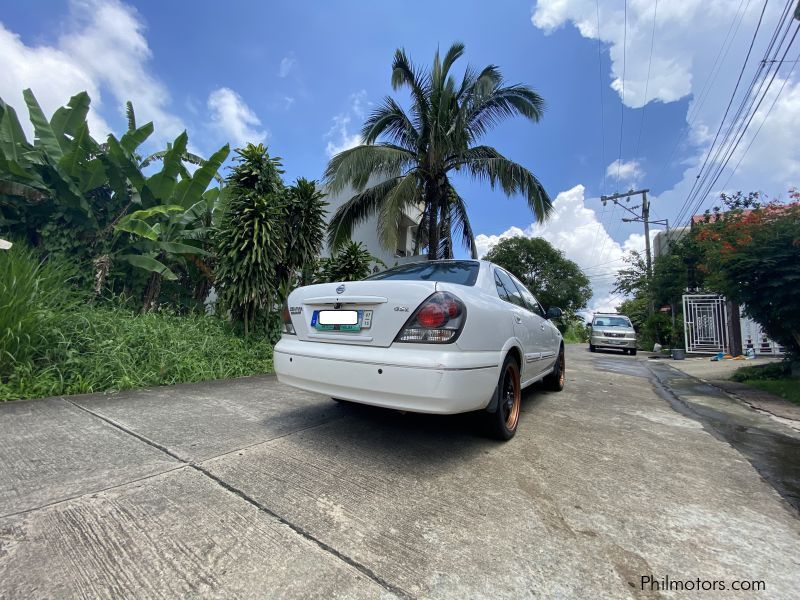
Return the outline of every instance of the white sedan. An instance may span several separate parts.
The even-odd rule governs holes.
[[[443,260],[411,263],[392,268],[362,281],[311,285],[295,289],[289,296],[283,317],[283,334],[274,351],[274,363],[279,382],[344,400],[407,411],[448,414],[485,410],[491,433],[502,439],[510,439],[516,431],[519,419],[522,389],[542,379],[549,390],[561,391],[565,380],[564,346],[562,336],[551,320],[562,315],[557,307],[545,312],[535,298],[514,276],[490,262],[473,260]]]

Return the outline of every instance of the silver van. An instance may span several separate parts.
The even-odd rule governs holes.
[[[590,352],[595,352],[597,348],[613,348],[622,349],[625,354],[636,355],[637,350],[636,341],[636,333],[632,324],[627,316],[614,313],[595,313],[591,322],[586,324],[590,328],[589,343]]]

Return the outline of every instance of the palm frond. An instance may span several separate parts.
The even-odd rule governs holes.
[[[477,93],[464,107],[465,111],[464,122],[473,140],[483,136],[488,130],[507,118],[520,115],[534,122],[539,122],[545,110],[545,103],[541,96],[528,86],[520,85],[495,88],[489,93]]]
[[[421,198],[417,177],[413,172],[400,178],[396,185],[390,190],[381,204],[378,214],[377,228],[379,241],[384,248],[394,250],[397,246],[397,235],[404,216],[405,209],[419,202]]]
[[[353,187],[355,191],[360,192],[365,189],[371,178],[381,179],[398,177],[413,166],[416,158],[413,152],[401,147],[391,144],[376,144],[374,145],[360,145],[335,155],[329,162],[324,174],[325,183],[331,193],[337,193],[349,186]]]
[[[453,64],[464,54],[465,46],[462,42],[456,42],[451,45],[442,62],[441,68],[443,77],[447,76]]]
[[[393,98],[387,96],[384,100],[382,105],[369,116],[362,127],[361,135],[365,144],[374,144],[380,135],[384,135],[393,143],[411,151],[416,151],[419,143],[419,133],[404,111]]]
[[[475,241],[474,234],[468,216],[466,206],[463,200],[451,185],[449,197],[450,198],[449,209],[450,213],[449,223],[453,232],[461,241],[464,247],[470,250],[471,258],[475,259],[479,258]]]
[[[462,154],[458,163],[466,168],[469,173],[476,179],[487,181],[493,189],[499,185],[505,194],[509,196],[518,194],[525,197],[530,208],[536,217],[538,221],[545,221],[552,211],[552,201],[540,181],[526,168],[504,157],[493,148],[486,146],[480,146],[471,149]]]
[[[385,198],[399,183],[401,177],[393,177],[366,189],[356,194],[338,208],[334,214],[328,226],[327,242],[330,249],[336,251],[349,241],[355,228],[378,211]]]

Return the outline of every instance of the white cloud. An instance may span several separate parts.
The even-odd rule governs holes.
[[[546,223],[534,223],[523,229],[513,226],[498,235],[477,234],[476,241],[480,257],[500,241],[509,237],[522,236],[543,238],[564,252],[565,256],[579,265],[591,280],[593,292],[588,311],[613,310],[624,299],[612,293],[615,274],[626,265],[621,258],[631,250],[644,251],[644,234],[632,234],[621,244],[613,240],[600,221],[596,212],[586,206],[584,185],[577,185],[569,190],[559,193],[554,201],[554,212]],[[651,231],[651,237],[655,237],[656,231]]]
[[[363,140],[359,132],[351,130],[353,118],[363,121],[366,116],[367,108],[373,104],[367,100],[367,90],[361,90],[350,95],[350,106],[348,111],[339,114],[332,118],[332,126],[322,138],[327,140],[326,147],[326,153],[330,157],[361,144]]]
[[[600,0],[600,38],[611,57],[610,85],[622,96],[623,54],[625,59],[624,104],[633,109],[652,101],[671,102],[689,96],[687,115],[688,133],[679,145],[675,163],[686,166],[682,178],[669,190],[661,192],[660,217],[669,217],[673,221],[696,179],[732,93],[763,6],[762,2],[739,3],[726,0],[686,0],[658,3],[655,37],[652,37],[655,0],[637,0],[627,2],[627,41],[622,1]],[[783,194],[800,179],[800,118],[800,67],[788,82],[755,141],[750,145],[792,64],[787,63],[776,79],[726,170],[697,212],[709,207],[723,190],[761,190],[773,194]],[[537,0],[532,13],[532,24],[547,33],[571,23],[584,38],[598,40],[598,32],[595,0]],[[784,3],[768,3],[744,78],[744,83],[751,79],[772,33],[778,23]],[[649,83],[647,79],[651,40],[654,41]],[[733,106],[733,114],[743,91],[748,86],[742,85]],[[731,175],[740,158],[742,162],[735,173]]]
[[[221,87],[211,92],[208,99],[208,107],[211,113],[211,121],[215,128],[221,132],[233,145],[242,146],[248,143],[259,143],[265,141],[268,133],[262,129],[258,129],[261,125],[259,118],[237,93],[229,88]]]
[[[287,56],[283,57],[280,62],[278,74],[280,78],[286,78],[297,65],[297,60],[292,51]]]
[[[91,95],[93,108],[88,117],[91,131],[95,137],[102,138],[112,130],[98,110],[107,104],[102,94],[108,91],[113,98],[112,108],[122,115],[126,100],[132,100],[139,122],[154,121],[157,138],[172,139],[184,128],[182,121],[167,109],[170,98],[165,86],[146,69],[152,53],[144,36],[144,24],[134,9],[117,1],[73,0],[70,4],[70,17],[65,21],[64,32],[52,46],[44,45],[28,46],[17,35],[0,24],[0,96],[16,108],[25,129],[29,133],[33,130],[24,117],[27,112],[21,96],[22,88],[31,88],[48,116],[77,92],[85,90]]]
[[[640,164],[637,160],[624,161],[624,160],[617,159],[607,166],[606,173],[607,176],[614,179],[619,183],[634,184],[638,182],[644,174],[644,171],[641,169]]]
[[[325,136],[328,141],[326,145],[326,153],[330,157],[361,144],[363,140],[359,132],[351,132],[349,129],[351,121],[351,117],[346,114],[341,114],[333,117],[333,124],[331,128]]]

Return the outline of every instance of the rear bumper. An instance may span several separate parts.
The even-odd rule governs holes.
[[[603,336],[590,336],[589,344],[599,348],[609,348],[632,349],[636,349],[636,340],[627,338],[611,338]]]
[[[274,366],[279,381],[298,388],[345,400],[406,411],[441,414],[452,414],[481,409],[486,407],[497,384],[500,370],[500,352],[464,352],[456,350],[409,344],[404,347],[377,348],[340,344],[305,342],[285,336],[274,348]]]

